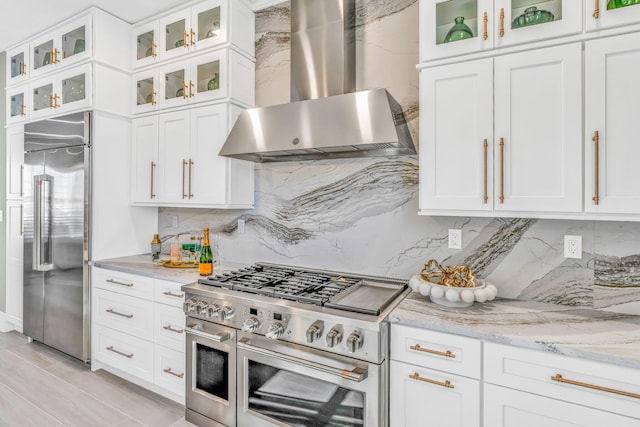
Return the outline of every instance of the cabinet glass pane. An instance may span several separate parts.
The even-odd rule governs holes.
[[[212,9],[201,12],[198,15],[198,30],[197,39],[198,41],[221,35],[220,34],[220,6]]]
[[[62,59],[67,58],[80,53],[85,52],[85,26],[82,26],[72,31],[67,33],[62,36]]]
[[[146,58],[151,56],[155,53],[154,44],[154,31],[152,30],[137,36],[137,58],[138,60]]]
[[[34,63],[33,65],[34,69],[38,69],[51,63],[52,57],[51,59],[53,48],[53,39],[34,48]]]
[[[10,96],[10,117],[22,116],[26,113],[24,105],[24,93],[21,93]]]
[[[562,19],[562,4],[563,0],[512,0],[511,7],[512,5],[511,15],[513,19],[511,23],[511,28],[516,29],[550,22]]]
[[[450,0],[436,4],[436,43],[439,44],[454,42],[478,36],[478,7],[477,0]]]
[[[185,42],[184,38],[185,36],[185,19],[166,25],[166,52],[176,48],[183,47]]]
[[[23,52],[11,57],[10,62],[11,73],[10,77],[13,78],[17,76],[21,75],[26,72],[24,58],[25,54]]]
[[[165,99],[172,99],[180,97],[181,99],[184,95],[185,71],[183,70],[179,70],[174,72],[168,73],[165,76]]]
[[[143,105],[153,103],[155,103],[154,81],[153,77],[137,81],[137,105]]]
[[[607,10],[609,10],[628,6],[640,4],[640,0],[608,0],[607,5]]]
[[[199,93],[219,89],[219,84],[220,62],[216,60],[216,61],[211,62],[203,64],[199,64],[197,67],[197,92]]]
[[[49,84],[38,88],[33,89],[33,107],[34,111],[51,108],[53,102],[51,98],[53,91],[53,84]]]
[[[65,104],[85,99],[86,95],[85,84],[85,75],[83,72],[82,74],[66,79],[62,80],[62,103]]]

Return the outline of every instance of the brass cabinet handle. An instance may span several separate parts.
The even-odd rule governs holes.
[[[167,292],[163,292],[163,295],[179,298],[183,298],[184,297],[184,293],[175,294],[170,291],[165,291]]]
[[[183,99],[187,99],[189,97],[188,92],[188,86],[186,82],[183,82],[183,95],[182,93]]]
[[[156,101],[155,96],[156,98],[156,92],[152,90],[151,95],[152,99],[151,102],[152,106],[155,105],[156,105]]]
[[[106,282],[118,285],[129,287],[133,287],[135,285],[132,283],[125,283],[116,281],[112,279],[107,279]]]
[[[151,56],[154,58],[158,57],[157,56],[156,50],[157,46],[158,45],[154,42],[152,42],[151,47],[152,51]]]
[[[411,350],[423,352],[427,353],[446,357],[451,358],[456,358],[456,356],[452,351],[448,350],[445,352],[438,351],[429,349],[423,348],[418,344],[416,344],[410,347]]]
[[[154,170],[156,166],[157,166],[155,162],[152,161],[151,163],[150,182],[150,198],[152,199],[156,197],[156,195],[154,192]]]
[[[169,368],[166,368],[162,370],[168,374],[173,375],[179,378],[183,378],[184,377],[184,373],[178,373],[171,370],[173,369]]]
[[[187,194],[185,192],[185,183],[186,167],[188,163],[187,161],[183,159],[182,164],[182,199],[183,199],[187,198]]]
[[[195,32],[191,27],[190,32],[190,45],[193,46],[196,44],[195,36]]]
[[[409,375],[409,378],[415,380],[421,381],[451,389],[455,388],[453,384],[448,380],[441,382],[422,377],[420,377],[418,373],[414,373],[413,375]]]
[[[598,19],[599,17],[599,0],[595,0],[595,4],[594,11],[592,15],[594,19]]]
[[[189,33],[186,32],[186,28],[183,33],[184,37],[184,39],[183,46],[188,49],[189,45],[190,45],[189,38]]]
[[[21,103],[20,108],[20,116],[22,117],[26,116],[26,112],[25,111],[26,105],[23,103]]]
[[[60,52],[56,47],[52,52],[52,56],[51,63],[54,64],[59,63],[60,61],[60,59],[58,59],[58,55]]]
[[[504,37],[505,32],[504,28],[504,23],[505,17],[504,12],[504,8],[501,8],[500,15],[500,31],[499,33],[500,37]]]
[[[114,346],[107,346],[106,348],[107,350],[115,353],[126,357],[129,358],[133,358],[135,354],[131,353],[126,353],[119,351],[114,348]]]
[[[163,326],[163,330],[164,329],[168,331],[173,332],[180,334],[182,334],[184,333],[184,329],[176,329],[172,327],[169,325],[165,326]]]
[[[586,383],[570,380],[563,378],[561,374],[557,374],[553,376],[552,375],[551,380],[558,382],[563,383],[574,385],[587,388],[606,392],[621,395],[638,399],[640,399],[640,394],[637,394],[618,390],[604,387]]]
[[[484,169],[483,173],[484,177],[484,189],[483,187],[484,194],[483,198],[484,204],[488,204],[488,140],[484,138],[483,144],[484,160],[483,158]]]
[[[55,108],[53,106],[53,94],[50,94],[49,97],[49,108],[51,109]]]
[[[189,92],[189,97],[194,97],[194,85],[193,81],[190,80],[189,87],[190,85]]]
[[[188,167],[188,197],[189,199],[193,198],[192,187],[192,167],[195,163],[190,159],[189,158]]]
[[[118,312],[112,309],[106,309],[105,311],[108,313],[123,317],[130,319],[134,317],[134,315],[132,314],[126,314]]]
[[[25,74],[26,76],[26,68],[27,64],[21,61],[20,64],[20,75],[24,76]]]
[[[594,143],[594,195],[592,199],[595,205],[599,205],[599,131],[595,130],[592,140]]]
[[[58,100],[60,99],[60,96],[56,94],[54,96],[54,108],[58,108],[61,107],[61,104],[58,104]]]
[[[500,198],[499,196],[500,203],[504,203],[504,147],[505,143],[504,142],[504,138],[501,137],[500,140]]]
[[[487,40],[488,38],[488,14],[485,10],[483,17],[483,40]]]

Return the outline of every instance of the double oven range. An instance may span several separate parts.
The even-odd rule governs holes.
[[[383,427],[388,425],[388,348],[389,326],[385,319],[389,313],[410,291],[405,280],[348,274],[263,263],[258,263],[250,267],[200,280],[196,283],[183,286],[186,297],[184,308],[187,319],[187,353],[186,420],[200,426],[354,426]]]

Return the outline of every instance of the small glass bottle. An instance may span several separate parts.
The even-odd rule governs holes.
[[[158,261],[161,250],[161,241],[159,237],[159,234],[154,234],[153,240],[151,242],[151,248],[152,260],[153,262]]]
[[[177,262],[181,261],[181,247],[180,245],[178,236],[176,236],[172,239],[171,243],[170,252],[170,258],[171,262]]]
[[[203,235],[203,241],[199,264],[199,274],[203,276],[207,276],[212,274],[213,266],[213,259],[212,252],[209,239],[209,228],[204,228]]]

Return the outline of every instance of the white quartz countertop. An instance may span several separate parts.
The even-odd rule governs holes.
[[[468,308],[448,308],[432,303],[428,297],[413,292],[391,312],[390,321],[399,324],[471,337],[495,342],[609,363],[640,369],[640,316],[629,315],[591,309],[578,308],[527,301],[498,299],[488,303],[476,303]]]
[[[96,267],[133,274],[185,284],[192,283],[203,277],[199,275],[197,268],[189,268],[185,269],[179,268],[168,268],[152,262],[151,254],[138,255],[115,258],[93,261],[89,264]],[[231,263],[227,263],[221,266],[215,266],[213,274],[223,271],[237,270],[245,265]]]

